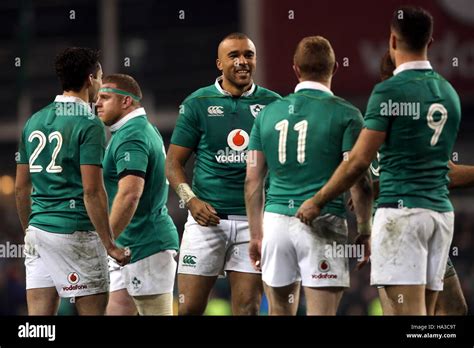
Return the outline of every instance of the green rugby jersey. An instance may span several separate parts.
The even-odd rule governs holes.
[[[83,199],[83,189],[80,165],[101,165],[106,144],[104,126],[100,119],[93,114],[89,105],[81,99],[75,97],[58,95],[53,102],[30,117],[23,129],[17,159],[17,164],[29,164],[30,173],[33,189],[32,196],[32,210],[29,220],[29,224],[48,232],[70,234],[76,231],[89,231],[95,229],[88,216]]]
[[[297,85],[294,93],[270,105],[262,111],[257,118],[251,134],[249,149],[262,151],[265,155],[270,177],[270,185],[266,195],[265,211],[294,216],[297,210],[304,201],[312,196],[324,186],[343,159],[344,152],[350,151],[355,143],[363,124],[362,116],[359,110],[346,101],[336,96],[325,86],[316,82],[305,81]],[[345,217],[345,207],[342,195],[325,205],[323,212]]]
[[[178,236],[176,228],[169,214],[166,206],[169,186],[165,176],[165,159],[166,155],[162,138],[157,128],[150,123],[143,108],[138,108],[110,127],[112,136],[106,150],[103,163],[104,173],[104,180],[109,199],[110,209],[117,193],[119,179],[128,174],[133,174],[144,178],[145,182],[144,189],[136,211],[130,223],[119,236],[115,243],[121,247],[129,247],[131,251],[132,263],[164,250],[178,250]]]
[[[270,103],[281,98],[278,94],[257,85],[252,85],[251,89],[239,97],[234,97],[221,88],[219,77],[213,85],[199,89],[184,100],[180,108],[180,113],[171,140],[172,144],[194,149],[196,153],[192,188],[197,197],[213,206],[220,213],[225,214],[246,215],[244,196],[244,185],[246,170],[247,149],[249,142],[249,136],[256,116],[260,110]]]
[[[451,84],[432,69],[428,61],[419,61],[402,64],[394,72],[394,76],[376,85],[369,100],[365,118],[365,125],[368,129],[387,132],[387,137],[380,149],[380,193],[377,202],[379,207],[392,206],[414,208],[424,208],[442,212],[453,210],[448,194],[448,164],[457,134],[461,117],[460,99]]]

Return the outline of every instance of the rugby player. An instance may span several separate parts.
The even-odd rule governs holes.
[[[232,310],[234,315],[255,315],[259,313],[262,290],[261,274],[252,268],[248,254],[249,232],[244,199],[244,185],[249,135],[258,112],[268,104],[279,99],[279,95],[253,83],[253,77],[256,67],[256,50],[254,44],[244,33],[234,33],[225,37],[218,46],[217,67],[222,74],[212,85],[199,89],[186,98],[180,107],[180,113],[172,137],[166,161],[166,171],[169,182],[189,211],[188,218],[181,243],[178,270],[179,315],[201,315],[205,310],[210,292],[218,276],[226,273],[230,279]],[[188,184],[184,168],[193,151],[196,155],[192,188]]]
[[[448,195],[448,165],[459,127],[461,116],[459,96],[449,82],[433,70],[427,56],[428,47],[432,41],[433,18],[426,10],[409,6],[396,9],[392,18],[389,45],[390,55],[396,67],[393,77],[376,85],[369,100],[365,118],[365,126],[347,161],[342,163],[329,181],[316,195],[305,202],[296,214],[302,221],[309,222],[319,215],[323,207],[355,182],[380,152],[380,190],[372,235],[371,284],[384,287],[390,314],[401,315],[434,315],[437,295],[443,288],[443,278],[453,234],[454,222],[453,208]]]
[[[262,277],[269,304],[269,315],[296,315],[301,284],[304,290],[308,315],[335,315],[344,289],[349,286],[349,271],[347,255],[328,254],[327,248],[337,244],[346,245],[348,232],[343,197],[337,197],[327,204],[321,215],[308,226],[294,216],[301,204],[324,185],[342,160],[348,156],[362,128],[363,120],[360,111],[345,100],[334,95],[330,88],[333,75],[337,68],[334,52],[328,40],[320,36],[302,38],[296,49],[293,68],[299,82],[294,93],[266,107],[258,116],[251,134],[249,149],[253,161],[248,162],[245,189],[246,204],[251,234],[250,255],[255,269],[262,269]],[[372,186],[368,172],[351,188],[360,234],[356,243],[364,245],[365,257],[360,263],[367,263],[370,252],[370,241],[372,201]],[[264,186],[267,170],[271,181],[264,200]]]
[[[103,124],[92,112],[89,102],[95,101],[101,84],[102,72],[98,52],[88,48],[73,47],[65,50],[57,56],[55,64],[57,74],[61,82],[63,94],[56,96],[54,102],[32,115],[24,126],[17,157],[16,198],[18,212],[22,226],[25,231],[26,279],[28,314],[33,315],[54,315],[57,311],[60,297],[75,298],[76,307],[79,315],[104,315],[107,304],[109,287],[109,277],[107,269],[107,253],[123,266],[130,260],[126,250],[117,247],[114,243],[108,217],[107,196],[104,187],[101,167],[105,149],[105,134]]]
[[[435,315],[467,315],[467,304],[461,286],[459,279],[453,264],[449,256],[444,277],[443,289],[438,295],[435,310]],[[450,189],[460,187],[470,187],[474,186],[474,166],[462,165],[457,165],[450,161],[449,163],[450,169],[448,174],[450,179],[449,186]],[[381,80],[383,81],[393,76],[393,72],[395,68],[390,56],[390,52],[388,52],[383,56],[380,67]],[[378,195],[379,183],[379,167],[377,159],[372,162],[371,167],[372,176],[374,187],[374,198],[376,199]],[[382,296],[380,297],[385,313],[389,313],[390,307],[387,302],[387,297],[384,290],[380,287],[379,292]],[[374,206],[377,206],[375,201]]]
[[[178,248],[178,233],[166,207],[169,186],[165,176],[165,150],[162,138],[158,130],[148,121],[145,110],[140,103],[142,92],[137,82],[130,75],[114,74],[105,77],[99,95],[97,106],[98,115],[111,130],[112,136],[106,150],[103,165],[104,182],[110,199],[110,224],[118,246],[130,248],[132,255],[131,262],[122,268],[114,259],[109,259],[110,281],[110,297],[106,313],[112,315],[148,315],[173,315],[173,291],[176,268],[174,257]]]

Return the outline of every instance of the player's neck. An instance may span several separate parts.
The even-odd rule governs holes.
[[[221,84],[222,89],[230,93],[232,96],[236,97],[240,97],[240,96],[251,88],[253,83],[253,79],[248,85],[241,87],[241,88],[232,84],[227,80],[223,77]]]
[[[138,109],[140,107],[133,106],[128,107],[130,108],[125,109],[121,115],[117,120],[117,122],[125,117],[132,112]]]
[[[89,103],[89,96],[87,88],[86,90],[82,90],[78,92],[72,91],[63,91],[63,95],[66,96],[71,96],[79,98],[83,100],[84,102]]]
[[[395,56],[395,66],[397,67],[405,63],[416,61],[424,61],[428,60],[428,57],[426,53],[417,54],[409,53],[402,53]]]
[[[307,81],[314,82],[318,83],[323,85],[329,89],[331,89],[331,80],[327,81],[321,81],[323,80],[319,81],[311,80],[299,78],[300,79],[298,79],[300,83],[303,82]]]

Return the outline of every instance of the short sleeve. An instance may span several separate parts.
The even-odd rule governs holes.
[[[392,100],[396,100],[396,97],[393,93],[393,88],[392,90],[384,86],[384,83],[383,83],[376,86],[373,91],[369,99],[365,116],[364,123],[365,128],[372,130],[381,131],[385,131],[389,128],[390,122],[390,110],[388,110],[390,101]]]
[[[186,102],[180,105],[180,110],[176,125],[171,138],[171,144],[177,145],[185,147],[194,149],[198,146],[201,136],[201,127],[199,123],[198,110],[196,110],[196,106],[188,102]]]
[[[351,150],[356,142],[363,126],[364,121],[361,114],[359,110],[355,110],[351,111],[348,118],[346,127],[343,134],[342,143],[342,152],[346,152]]]
[[[254,124],[251,131],[249,145],[248,149],[251,150],[263,151],[262,145],[261,142],[260,129],[261,125],[261,121],[264,111],[262,110],[254,122]]]
[[[100,122],[95,122],[85,129],[80,141],[80,165],[102,165],[102,163],[104,156],[106,142],[105,129],[104,125]]]
[[[136,139],[132,140],[126,141],[117,146],[114,152],[114,159],[116,164],[117,174],[120,177],[124,172],[129,171],[135,172],[137,171],[141,172],[145,174],[147,170],[149,157],[149,150],[144,141]]]

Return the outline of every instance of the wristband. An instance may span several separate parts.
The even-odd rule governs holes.
[[[370,221],[368,221],[366,222],[357,224],[357,230],[360,235],[366,235],[370,236],[371,234],[371,230],[372,226]]]
[[[196,196],[190,187],[187,183],[182,183],[177,186],[176,191],[181,200],[186,204],[193,198],[196,197]]]

